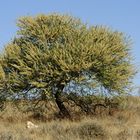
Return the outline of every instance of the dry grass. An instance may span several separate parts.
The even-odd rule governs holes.
[[[19,111],[15,107],[11,106],[6,106],[8,107],[4,111],[0,113],[0,140],[75,140],[129,140],[140,140],[140,98],[138,97],[128,97],[123,104],[120,110],[118,110],[112,114],[112,116],[108,115],[84,117],[80,120],[75,121],[65,120],[48,120],[48,117],[46,113],[46,121],[36,120],[32,117],[30,116],[34,116],[30,113],[23,113]],[[27,129],[26,126],[26,121],[28,120],[32,121],[39,126],[39,128],[33,129]],[[49,115],[55,118],[50,112],[49,111]]]

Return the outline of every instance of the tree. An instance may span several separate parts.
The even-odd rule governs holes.
[[[66,108],[63,102],[62,97],[64,94],[64,88],[72,81],[79,83],[83,81],[87,80],[87,76],[91,80],[90,84],[94,90],[95,86],[95,81],[99,83],[102,87],[110,93],[121,94],[125,93],[129,87],[129,85],[134,74],[131,62],[132,58],[131,57],[129,40],[122,33],[117,31],[113,31],[105,27],[99,26],[88,26],[84,24],[78,19],[65,15],[51,14],[53,15],[41,15],[34,17],[24,17],[18,20],[18,25],[19,29],[16,36],[13,41],[8,44],[5,48],[5,52],[1,55],[0,78],[1,78],[0,89],[13,96],[22,94],[24,97],[28,94],[35,96],[39,95],[43,98],[47,96],[52,97],[56,102],[61,114],[65,116],[70,116],[69,112]]]

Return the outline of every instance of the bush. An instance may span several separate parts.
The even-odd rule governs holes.
[[[79,136],[81,139],[85,139],[89,140],[92,139],[93,140],[94,138],[98,139],[102,139],[105,140],[107,137],[107,133],[103,128],[103,127],[95,123],[90,124],[92,123],[84,123],[84,124],[80,126],[77,128],[77,132]]]

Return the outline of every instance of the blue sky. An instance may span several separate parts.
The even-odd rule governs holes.
[[[134,64],[136,65],[136,69],[140,71],[140,54],[139,56],[140,48],[139,49],[140,44],[140,0],[2,0],[0,6],[0,48],[1,52],[4,47],[12,38],[16,33],[17,29],[16,24],[17,19],[22,16],[34,15],[42,13],[46,14],[51,13],[56,13],[69,14],[76,17],[80,18],[83,22],[87,22],[91,25],[105,25],[110,27],[113,29],[121,31],[127,34],[128,35],[130,35],[133,41],[132,50],[132,54],[134,57]],[[139,86],[140,84],[140,73],[135,76],[134,82],[135,86]]]

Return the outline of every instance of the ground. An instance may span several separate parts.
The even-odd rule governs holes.
[[[26,113],[20,112],[15,108],[8,106],[5,110],[0,113],[0,140],[75,140],[129,140],[140,140],[140,98],[138,97],[129,97],[124,103],[121,110],[117,110],[114,114],[110,115],[105,115],[83,116],[79,119],[75,120],[71,120],[63,119],[61,120],[56,118],[51,120],[38,120],[32,117],[31,113]],[[31,121],[40,127],[32,129],[27,129],[26,127],[26,123],[27,121]]]

